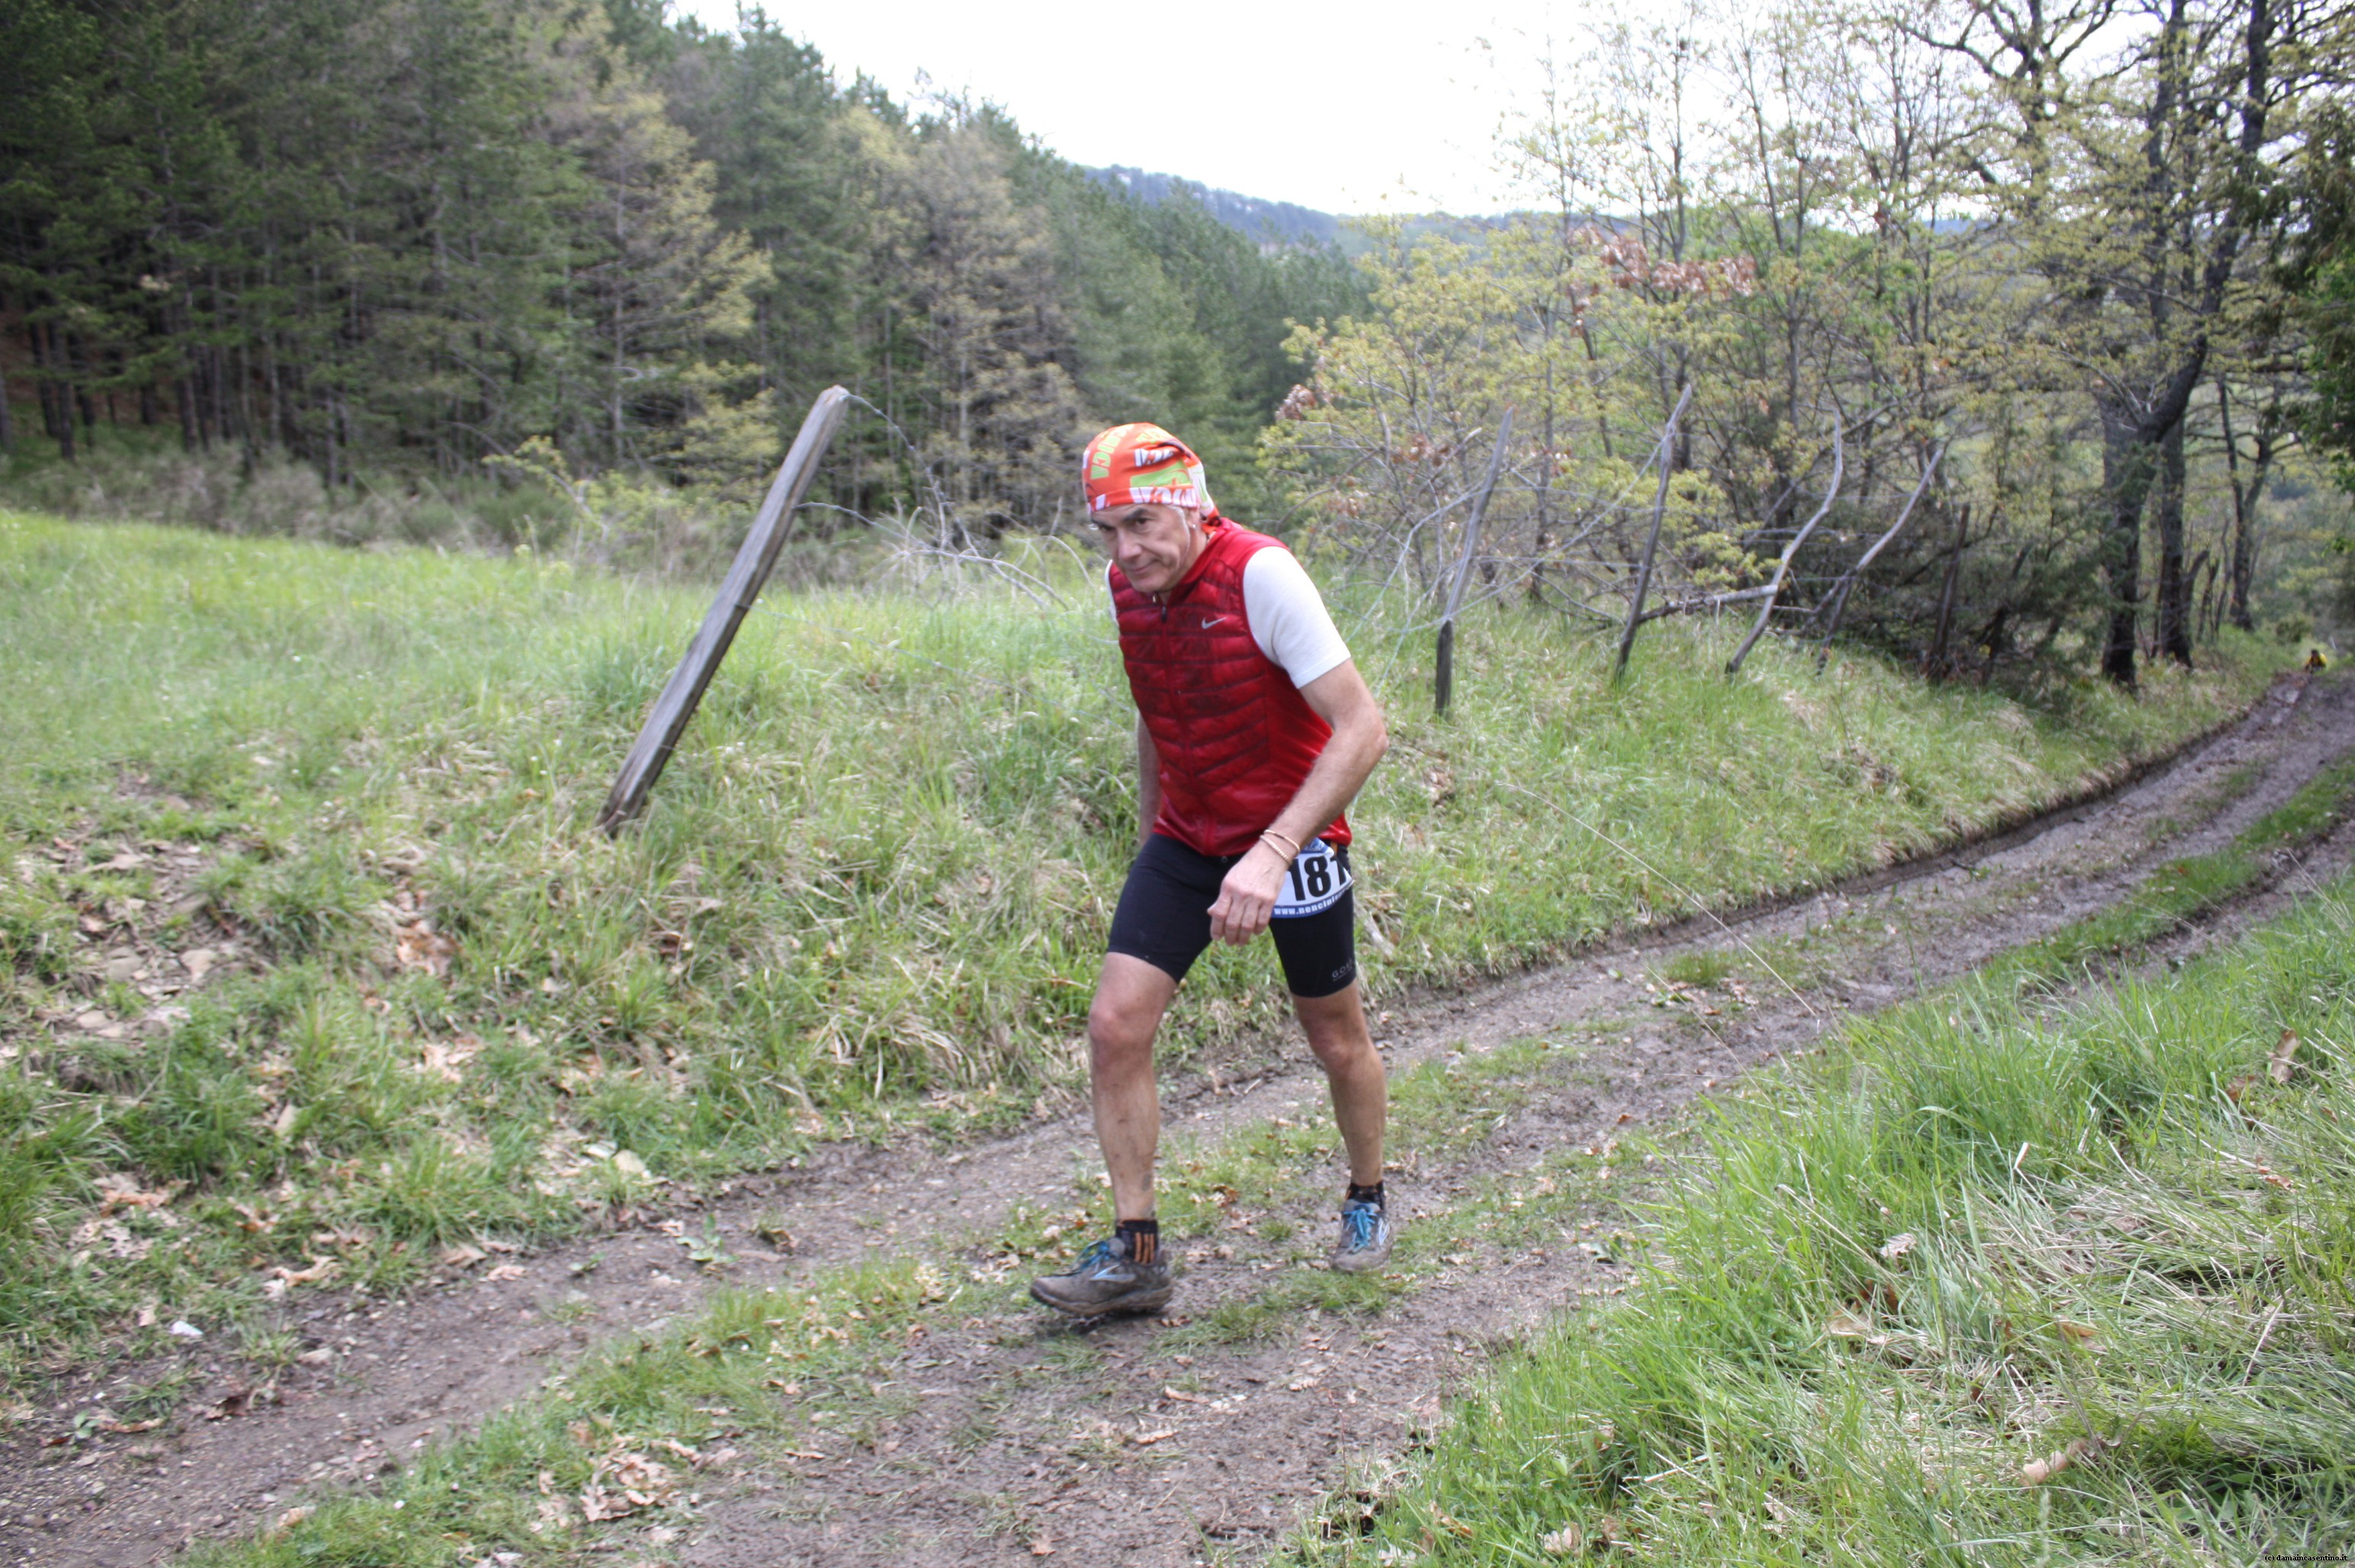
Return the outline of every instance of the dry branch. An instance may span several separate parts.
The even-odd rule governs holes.
[[[1694,392],[1694,383],[1688,383],[1665,425],[1655,454],[1659,471],[1654,510],[1629,608],[1628,618],[1618,646],[1614,671],[1614,681],[1623,677],[1636,631],[1642,621],[1643,602],[1647,592],[1665,512],[1670,477],[1670,458],[1677,426]]]
[[[1927,489],[1943,459],[1946,445],[1943,443],[1933,453],[1917,485],[1892,525],[1870,547],[1841,579],[1828,600],[1829,611],[1817,657],[1820,664],[1839,624],[1851,588],[1881,551],[1905,526],[1914,507]]]
[[[1796,554],[1833,506],[1838,493],[1844,471],[1844,439],[1839,416],[1835,412],[1833,434],[1833,473],[1822,505],[1787,544],[1778,560],[1774,573],[1755,622],[1727,664],[1726,673],[1730,676],[1736,674],[1765,628]]]

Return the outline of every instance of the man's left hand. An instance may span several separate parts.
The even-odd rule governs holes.
[[[1212,938],[1241,946],[1267,928],[1288,865],[1279,851],[1263,841],[1254,846],[1225,876],[1219,897],[1209,909]]]

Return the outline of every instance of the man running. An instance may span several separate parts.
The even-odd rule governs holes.
[[[1366,1023],[1356,976],[1348,826],[1343,814],[1388,745],[1383,718],[1308,576],[1285,547],[1219,516],[1197,454],[1156,425],[1135,422],[1103,432],[1086,448],[1082,475],[1091,525],[1109,548],[1108,581],[1137,719],[1141,841],[1115,913],[1089,1019],[1092,1107],[1116,1208],[1114,1234],[1089,1245],[1071,1270],[1032,1281],[1034,1299],[1074,1317],[1162,1309],[1173,1290],[1155,1218],[1154,1165],[1161,1125],[1152,1046],[1164,1013],[1189,966],[1213,938],[1240,945],[1270,930],[1308,1045],[1326,1072],[1350,1170],[1331,1266],[1351,1272],[1379,1268],[1392,1246],[1381,1179],[1387,1077]]]

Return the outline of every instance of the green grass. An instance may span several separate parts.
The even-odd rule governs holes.
[[[2278,924],[2164,981],[2132,985],[2060,1019],[2023,1010],[2000,981],[1976,984],[1859,1024],[1825,1055],[1761,1078],[1702,1115],[1707,1156],[1691,1159],[1646,1216],[1647,1253],[1623,1304],[1567,1318],[1499,1369],[1372,1512],[1346,1499],[1294,1541],[1285,1558],[1305,1563],[1536,1563],[1589,1557],[1668,1563],[2232,1563],[2355,1551],[2355,990],[2345,956],[2355,943],[2355,882],[2341,881]],[[2284,1083],[2268,1067],[2286,1029],[2299,1042]]]
[[[536,1563],[613,1547],[684,1499],[694,1481],[667,1444],[740,1451],[730,1468],[775,1464],[782,1450],[878,1456],[890,1423],[909,1412],[901,1363],[936,1354],[943,1340],[998,1327],[1008,1344],[1029,1345],[1037,1329],[1016,1277],[1068,1259],[1103,1207],[1093,1180],[1078,1180],[1070,1213],[1020,1208],[991,1234],[933,1251],[928,1263],[900,1259],[829,1267],[790,1287],[735,1292],[655,1335],[624,1337],[473,1433],[436,1445],[372,1497],[317,1488],[310,1514],[250,1539],[197,1549],[197,1568],[264,1568],[325,1563],[374,1568],[453,1568],[506,1551]],[[1158,1349],[1172,1356],[1262,1342],[1295,1330],[1307,1310],[1366,1319],[1433,1278],[1443,1253],[1498,1241],[1518,1245],[1531,1228],[1593,1205],[1594,1153],[1566,1152],[1549,1174],[1484,1182],[1458,1202],[1423,1213],[1401,1238],[1394,1268],[1378,1276],[1349,1276],[1295,1266],[1259,1279],[1253,1291],[1158,1333]],[[1295,1264],[1323,1250],[1322,1228],[1288,1248],[1274,1217],[1300,1211],[1328,1221],[1336,1177],[1330,1115],[1316,1110],[1171,1153],[1163,1213],[1170,1234],[1206,1240],[1222,1234]],[[1485,1055],[1426,1061],[1399,1079],[1392,1136],[1401,1153],[1435,1156],[1467,1144],[1466,1114],[1498,1115],[1574,1059],[1546,1040],[1523,1040]],[[671,1464],[673,1486],[663,1502],[619,1523],[584,1519],[579,1499],[625,1454]],[[1049,1336],[1035,1366],[1002,1374],[996,1397],[1016,1402],[1023,1377],[1077,1381],[1102,1368],[1103,1349],[1085,1338]],[[998,1435],[986,1401],[984,1414],[953,1441],[976,1446]],[[1228,1218],[1247,1221],[1249,1232],[1221,1231]]]
[[[778,592],[748,624],[640,827],[610,843],[590,823],[637,722],[706,605],[701,589],[619,579],[546,560],[328,546],[0,513],[0,1381],[14,1383],[113,1334],[144,1307],[261,1324],[279,1269],[385,1292],[431,1280],[453,1243],[552,1237],[677,1185],[787,1161],[822,1137],[972,1136],[1068,1102],[1103,927],[1133,840],[1132,719],[1094,584],[1050,549],[1033,561],[1066,595],[1060,605],[931,579],[897,591]],[[1668,626],[1646,637],[1626,686],[1605,679],[1608,649],[1550,621],[1500,615],[1466,627],[1450,720],[1427,718],[1421,638],[1397,635],[1344,589],[1335,600],[1401,741],[1359,807],[1369,985],[1376,999],[1522,966],[1609,930],[1838,876],[2053,800],[2233,712],[2266,678],[2256,653],[2193,677],[2156,671],[2141,701],[2065,682],[2031,699],[1922,685],[1874,661],[1760,656],[1732,683],[1706,631]],[[1178,1061],[1281,1018],[1266,954],[1217,951],[1198,968],[1170,1027]],[[103,1214],[102,1175],[172,1200]],[[203,987],[170,995],[186,949],[220,960]]]
[[[2343,816],[2355,792],[2355,760],[2335,764],[2312,779],[2289,800],[2243,831],[2222,850],[2174,861],[2158,870],[2129,899],[1996,959],[1987,973],[2023,984],[2073,979],[2088,969],[2131,955],[2258,884],[2267,874],[2266,859],[2319,836]]]

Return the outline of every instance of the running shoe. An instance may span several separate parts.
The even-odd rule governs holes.
[[[1369,1272],[1380,1268],[1389,1260],[1394,1239],[1394,1230],[1381,1203],[1352,1199],[1345,1200],[1340,1211],[1339,1238],[1328,1259],[1329,1266],[1337,1271],[1354,1273]]]
[[[1069,1271],[1034,1278],[1029,1288],[1032,1299],[1068,1315],[1083,1317],[1113,1313],[1148,1313],[1159,1311],[1167,1302],[1174,1287],[1172,1273],[1165,1263],[1138,1264],[1133,1261],[1129,1236],[1116,1232],[1113,1237],[1090,1243]]]

